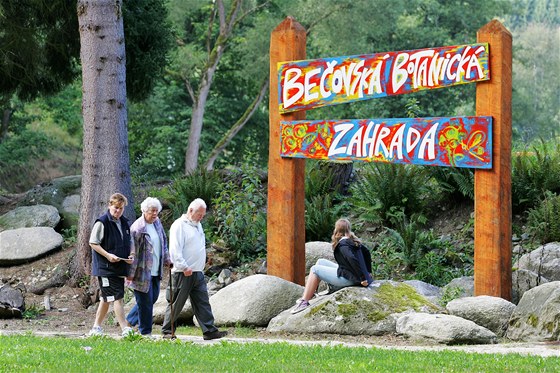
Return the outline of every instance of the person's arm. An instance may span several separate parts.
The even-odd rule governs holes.
[[[130,232],[131,234],[130,253],[129,258],[133,259],[129,266],[128,275],[127,279],[131,281],[133,280],[139,261],[139,257],[142,251],[145,247],[141,246],[144,244],[145,237],[140,233],[138,231],[131,228]]]
[[[104,228],[103,224],[98,220],[94,225],[91,232],[89,242],[91,248],[96,252],[107,259],[110,262],[118,262],[119,260],[117,256],[106,251],[100,244],[104,236]]]
[[[107,259],[108,261],[113,262],[117,262],[121,259],[114,254],[108,252],[104,249],[98,244],[90,243],[90,247],[95,251]]]
[[[361,279],[361,285],[363,286],[367,286],[373,281],[370,274],[371,268],[371,255],[370,257],[370,271],[369,271],[361,247],[355,252],[355,253],[357,260],[358,260],[360,269],[362,274]]]
[[[361,244],[360,247],[365,263],[367,272],[370,274],[372,273],[372,260],[371,253],[367,247],[365,245]]]
[[[190,269],[186,259],[183,255],[183,247],[187,238],[185,230],[181,229],[181,224],[177,223],[177,224],[173,223],[170,229],[169,240],[169,251],[171,259],[173,265],[176,270],[182,271],[185,276],[189,276],[192,275],[192,269]]]
[[[359,247],[354,246],[353,242],[348,244],[341,245],[341,252],[346,258],[350,266],[352,271],[357,278],[360,279],[360,284],[363,286],[368,286],[371,281],[371,277],[367,270],[363,256]]]
[[[170,257],[168,242],[167,235],[166,237],[165,231],[161,222],[158,217],[155,222],[154,224],[159,235],[161,233],[160,237],[162,238],[161,242],[162,252],[163,265],[166,267],[172,268],[173,264]]]

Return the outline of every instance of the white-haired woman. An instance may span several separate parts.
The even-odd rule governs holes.
[[[161,202],[157,198],[148,197],[141,204],[142,215],[131,225],[131,233],[134,243],[133,252],[134,260],[130,267],[129,278],[129,287],[133,289],[136,301],[136,305],[131,310],[127,316],[128,323],[132,326],[138,325],[140,335],[151,336],[153,320],[153,304],[157,301],[160,291],[160,283],[163,273],[163,268],[171,266],[167,237],[158,216],[162,209]]]

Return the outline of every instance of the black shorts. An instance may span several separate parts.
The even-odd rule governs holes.
[[[98,278],[101,294],[100,298],[107,302],[112,302],[124,298],[124,277],[107,277],[99,276]]]

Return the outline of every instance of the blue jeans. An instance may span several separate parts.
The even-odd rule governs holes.
[[[134,290],[135,300],[136,298],[136,304],[130,311],[126,318],[130,325],[134,326],[138,324],[140,334],[145,335],[152,333],[153,315],[153,306],[159,297],[160,289],[160,281],[159,276],[152,276],[151,279],[150,287],[147,293]]]
[[[323,281],[329,284],[341,288],[356,285],[354,282],[343,277],[338,277],[337,274],[338,264],[325,259],[319,259],[314,266],[311,267],[310,271],[314,273]]]

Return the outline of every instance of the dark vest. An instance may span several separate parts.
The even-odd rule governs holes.
[[[128,221],[123,215],[120,219],[122,233],[122,237],[117,225],[113,220],[108,210],[106,213],[96,220],[102,223],[104,227],[104,234],[100,246],[108,252],[122,258],[127,258],[130,254],[130,230]],[[128,276],[128,265],[123,261],[112,263],[108,261],[105,257],[93,250],[92,251],[92,275],[108,277],[113,276]]]

